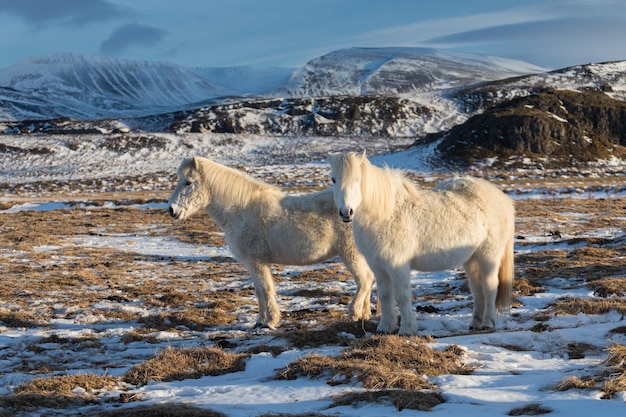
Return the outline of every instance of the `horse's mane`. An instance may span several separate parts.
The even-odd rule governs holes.
[[[375,208],[375,212],[384,217],[390,217],[397,206],[397,193],[406,191],[412,194],[416,191],[413,186],[402,172],[385,166],[381,168],[375,166],[363,155],[361,162],[362,177],[361,188],[363,198],[370,206]]]
[[[194,169],[199,172],[203,179],[206,183],[212,195],[217,196],[219,195],[224,202],[229,202],[238,205],[247,205],[261,190],[270,190],[281,192],[280,188],[256,179],[245,173],[237,170],[217,163],[205,158],[196,157],[184,161],[180,168],[179,174],[183,174],[190,169]]]
[[[379,168],[375,166],[363,155],[353,152],[349,152],[345,154],[338,154],[333,157],[333,162],[342,172],[354,175],[361,174],[361,192],[363,201],[367,201],[367,205],[372,208],[374,212],[383,216],[390,216],[395,208],[397,193],[405,190],[411,194],[416,192],[414,187],[405,176],[402,172],[388,167]],[[349,177],[345,180],[350,181]]]

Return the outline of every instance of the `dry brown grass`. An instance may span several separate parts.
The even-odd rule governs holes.
[[[317,354],[304,357],[290,364],[276,374],[276,379],[295,379],[300,375],[312,377],[327,377],[328,384],[345,384],[355,378],[362,383],[364,388],[371,389],[397,388],[411,390],[434,389],[433,385],[425,379],[423,375],[432,376],[447,374],[466,374],[472,371],[471,367],[463,363],[462,359],[464,352],[458,346],[452,346],[443,351],[437,351],[430,348],[423,339],[416,337],[405,338],[392,335],[384,335],[358,340],[340,356],[332,357]]]
[[[139,319],[138,322],[151,329],[168,330],[179,328],[182,326],[187,329],[201,331],[213,327],[226,325],[235,322],[238,317],[234,314],[218,308],[190,308],[185,310],[164,313]]]
[[[169,347],[160,352],[153,358],[132,368],[124,374],[123,381],[132,384],[144,384],[150,381],[172,381],[188,379],[195,379],[205,376],[215,376],[245,370],[245,359],[249,355],[228,353],[222,349],[210,347],[202,348],[189,348],[177,349]]]
[[[56,376],[44,378],[35,378],[28,382],[20,384],[10,396],[0,397],[0,406],[17,410],[25,410],[33,407],[64,408],[73,403],[85,403],[94,402],[97,394],[120,386],[120,380],[114,377],[80,373],[82,374]]]
[[[354,340],[349,335],[359,338],[363,337],[367,334],[375,333],[377,323],[367,320],[354,322],[342,321],[335,321],[336,317],[330,317],[324,313],[320,319],[323,324],[320,328],[311,329],[305,326],[293,329],[282,330],[279,336],[285,339],[293,346],[298,348],[311,347],[317,347],[325,345],[340,345],[347,346]]]
[[[431,391],[420,391],[397,389],[384,389],[382,390],[372,390],[357,392],[352,392],[333,398],[333,403],[330,407],[344,406],[348,405],[357,406],[364,403],[379,403],[387,401],[392,403],[399,412],[405,409],[424,411],[429,411],[434,407],[446,401],[439,393]]]
[[[557,315],[576,315],[580,313],[589,314],[604,314],[612,311],[616,311],[622,314],[626,314],[626,299],[621,298],[617,299],[612,298],[608,299],[583,299],[567,297],[550,304],[550,309]]]
[[[602,389],[610,399],[616,394],[616,393],[626,391],[626,345],[614,344],[609,347],[609,356],[604,362],[604,364],[607,368],[607,378],[605,378]]]
[[[154,237],[210,246],[224,246],[223,235],[204,213],[183,222],[173,222],[163,210],[81,208],[40,212],[0,213],[0,263],[1,325],[13,329],[30,328],[45,336],[24,343],[25,350],[36,358],[22,360],[6,371],[38,376],[73,372],[72,357],[80,354],[83,361],[94,351],[100,361],[112,342],[97,331],[87,336],[58,337],[52,319],[71,320],[86,327],[119,323],[119,349],[136,342],[149,343],[161,351],[155,358],[148,354],[86,366],[131,367],[124,378],[138,385],[149,380],[195,378],[216,372],[209,363],[221,363],[220,354],[169,347],[159,332],[166,331],[195,340],[205,340],[225,349],[240,349],[248,354],[228,358],[219,368],[239,370],[247,355],[266,352],[276,355],[291,347],[306,349],[324,345],[349,346],[339,357],[305,356],[280,372],[283,378],[314,377],[326,378],[331,385],[357,381],[372,390],[336,399],[336,404],[373,401],[390,401],[400,408],[412,408],[410,398],[422,398],[419,390],[433,388],[422,375],[470,372],[458,347],[437,353],[417,338],[399,338],[395,336],[370,336],[376,329],[377,321],[348,322],[345,307],[352,294],[323,289],[328,280],[351,281],[343,266],[332,261],[306,272],[288,273],[276,265],[278,293],[284,298],[307,297],[319,303],[312,308],[284,310],[282,328],[258,336],[251,333],[237,338],[222,329],[235,326],[242,315],[256,316],[256,296],[244,266],[229,257],[193,259],[143,255],[133,252],[133,238]],[[625,198],[608,198],[604,200],[586,199],[518,200],[517,245],[523,250],[527,244],[532,250],[516,256],[516,296],[530,296],[550,289],[554,278],[562,279],[564,289],[586,287],[595,294],[589,299],[565,298],[531,317],[538,322],[531,330],[547,333],[552,330],[547,322],[553,315],[600,314],[610,311],[626,312],[626,286],[626,240],[623,236],[589,237],[599,227],[626,230]],[[36,407],[78,409],[80,404],[99,402],[98,392],[112,389],[94,376],[93,390],[66,392],[64,378],[53,375],[1,398],[0,404],[8,410]],[[602,389],[608,397],[625,390],[622,348],[610,348],[607,361],[596,374],[562,381],[561,389]],[[155,416],[175,412],[211,416],[210,411],[174,404],[161,406],[130,408],[100,415]],[[85,247],[75,239],[97,239],[120,235],[127,236],[129,241],[117,248]],[[573,342],[566,345],[570,359],[598,353],[602,347]],[[280,283],[288,280],[300,284],[301,291],[280,292]],[[526,243],[524,237],[542,235],[543,243]],[[449,290],[428,296],[453,297]],[[49,360],[57,349],[67,355]],[[612,332],[619,336],[626,332],[618,326]],[[278,346],[267,345],[268,339],[277,341]],[[119,400],[133,397],[132,391]],[[533,410],[521,407],[529,415]],[[524,349],[511,344],[510,349]]]
[[[622,278],[612,278],[598,279],[591,281],[587,283],[587,287],[594,290],[594,295],[605,298],[610,297],[622,297],[626,295],[626,278],[620,277]]]
[[[550,387],[555,390],[562,391],[573,389],[598,389],[604,391],[604,398],[612,398],[619,392],[626,391],[626,345],[614,344],[608,348],[608,356],[594,374],[578,377],[567,377]]]

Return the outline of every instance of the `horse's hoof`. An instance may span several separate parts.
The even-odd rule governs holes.
[[[475,333],[490,333],[494,332],[494,329],[490,327],[486,326],[481,326],[480,328],[472,326],[470,326],[470,332]]]

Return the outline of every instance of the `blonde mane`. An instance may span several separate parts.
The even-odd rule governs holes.
[[[344,173],[347,182],[349,182],[356,176],[361,175],[360,185],[361,185],[362,204],[367,205],[362,207],[374,214],[386,217],[391,216],[397,206],[396,201],[398,193],[405,190],[411,194],[416,194],[417,190],[408,180],[402,172],[388,167],[380,168],[372,165],[365,155],[358,154],[354,152],[348,152],[350,153],[337,155],[334,162],[339,170]]]
[[[397,201],[398,193],[405,190],[412,194],[416,192],[414,187],[406,178],[403,172],[385,166],[382,168],[372,165],[364,156],[361,163],[362,176],[361,189],[363,200],[368,202],[380,216],[387,217],[391,216],[397,207]]]
[[[196,157],[185,161],[180,168],[180,174],[186,177],[190,175],[191,172],[195,171],[199,173],[201,178],[214,197],[218,197],[222,202],[231,205],[246,206],[262,191],[274,191],[278,193],[282,193],[280,188],[263,182],[254,178],[247,174],[226,166],[218,164],[208,159]]]

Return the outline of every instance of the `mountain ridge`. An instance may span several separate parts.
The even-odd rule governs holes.
[[[204,102],[237,97],[291,98],[316,96],[420,93],[431,90],[477,83],[521,74],[530,69],[542,70],[527,63],[475,54],[445,52],[433,49],[415,48],[350,48],[332,52],[312,60],[300,69],[239,67],[215,68],[188,68],[162,62],[121,60],[64,53],[24,60],[12,66],[0,69],[0,119],[7,121],[34,119],[41,120],[68,117],[82,120],[127,117],[138,117],[199,107]],[[468,65],[469,61],[476,63],[473,67]]]

